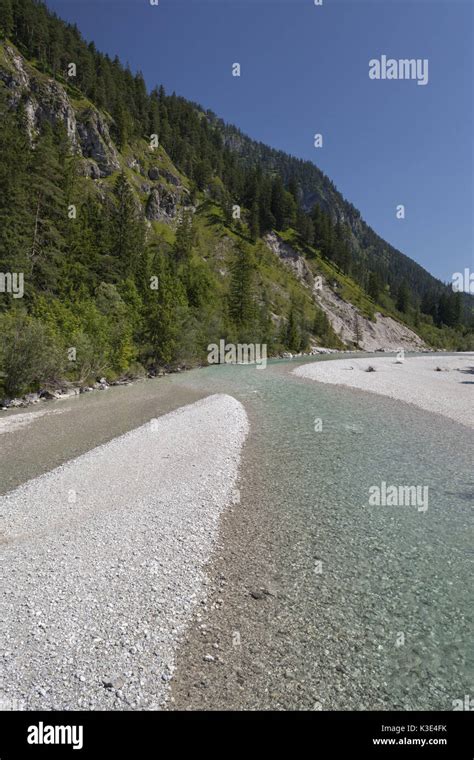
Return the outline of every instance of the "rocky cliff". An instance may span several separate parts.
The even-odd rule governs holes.
[[[427,347],[417,334],[401,323],[376,311],[372,320],[351,303],[343,299],[337,291],[337,283],[328,279],[320,272],[315,275],[304,257],[290,245],[281,239],[277,234],[272,232],[265,236],[265,242],[273,252],[296,276],[311,292],[316,304],[324,311],[335,333],[347,347],[357,346],[365,351],[390,350],[421,350]]]

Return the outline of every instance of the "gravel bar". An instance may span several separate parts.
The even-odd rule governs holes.
[[[393,357],[344,359],[327,362],[317,362],[300,366],[294,370],[294,375],[324,383],[337,384],[375,393],[415,405],[427,411],[441,414],[469,427],[474,427],[474,419],[472,415],[472,387],[474,383],[474,353],[461,353],[456,356],[407,357],[402,362]]]
[[[1,612],[2,668],[0,703],[28,710],[99,710],[156,709],[165,704],[174,670],[175,651],[195,608],[206,600],[204,567],[217,541],[220,513],[232,502],[237,480],[241,448],[248,432],[248,420],[243,406],[230,395],[216,394],[156,419],[22,485],[0,498],[0,523],[4,581]]]

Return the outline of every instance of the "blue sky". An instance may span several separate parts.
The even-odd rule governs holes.
[[[159,84],[212,110],[254,138],[316,163],[381,236],[444,281],[450,281],[454,272],[474,267],[473,188],[473,3],[469,0],[324,0],[320,8],[310,0],[160,0],[156,8],[146,0],[47,0],[48,6],[69,22],[76,22],[84,37],[102,50],[141,70],[149,87]],[[423,87],[412,81],[369,79],[369,60],[384,54],[393,59],[413,58],[429,60],[429,82]],[[313,148],[314,133],[323,133],[323,148]],[[396,206],[405,205],[405,220],[396,219]],[[231,76],[234,62],[241,63],[241,78]]]

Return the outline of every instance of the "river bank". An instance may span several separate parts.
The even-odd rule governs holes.
[[[316,363],[299,367],[293,371],[295,375],[322,383],[341,385],[382,395],[417,406],[428,411],[443,415],[463,425],[474,427],[473,404],[474,364],[474,353],[465,353],[454,356],[412,356],[401,359],[396,357],[356,358],[337,360],[330,363]]]
[[[101,377],[91,384],[87,383],[81,384],[64,381],[53,386],[49,386],[17,397],[0,399],[0,412],[24,408],[37,405],[43,402],[62,400],[87,393],[98,391],[104,391],[114,387],[128,386],[138,382],[171,376],[184,372],[208,367],[209,363],[189,366],[184,365],[175,367],[171,369],[161,369],[156,371],[134,376],[125,376],[109,382],[106,377]],[[311,351],[298,353],[285,352],[281,354],[271,355],[267,359],[286,359],[296,360],[307,357],[313,357],[352,353],[354,351],[320,347],[313,347]],[[381,352],[389,352],[393,349],[377,349]],[[424,353],[429,353],[425,349]]]
[[[216,541],[220,514],[233,499],[242,444],[249,430],[244,407],[228,395],[214,395],[154,420],[15,489],[0,499],[3,567],[7,582],[2,605],[3,669],[0,702],[24,704],[24,709],[154,709],[165,701],[173,672],[175,649],[194,607],[205,599],[203,568]]]

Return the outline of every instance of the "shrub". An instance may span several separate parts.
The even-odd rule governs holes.
[[[41,385],[58,383],[64,371],[64,362],[65,356],[54,335],[50,328],[42,321],[29,316],[24,311],[16,310],[0,315],[0,365],[2,373],[2,383],[4,391],[10,395],[21,394],[38,389]]]

